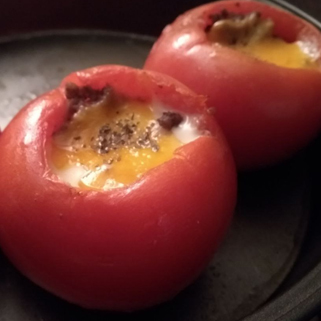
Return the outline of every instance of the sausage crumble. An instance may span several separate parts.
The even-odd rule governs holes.
[[[167,130],[171,130],[172,128],[176,127],[183,121],[183,117],[179,114],[174,112],[164,112],[161,117],[157,119],[158,122],[160,126]]]
[[[211,24],[206,27],[205,31],[207,34],[210,41],[227,45],[233,45],[240,44],[245,46],[251,42],[255,42],[272,35],[274,24],[271,19],[262,19],[260,12],[252,12],[248,14],[236,14],[225,9],[220,12],[210,16]]]
[[[92,104],[98,103],[102,101],[107,101],[111,100],[113,95],[113,91],[111,87],[107,86],[101,89],[94,89],[89,86],[85,86],[81,87],[73,83],[67,83],[65,87],[65,94],[68,101],[68,106],[69,112],[71,116],[77,112],[78,112],[81,107]]]

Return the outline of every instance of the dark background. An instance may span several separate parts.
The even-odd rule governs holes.
[[[321,1],[319,0],[289,0],[291,1],[287,1],[292,4],[305,11],[311,15],[319,20],[321,20]]]
[[[94,0],[90,1],[86,0],[56,0],[52,1],[30,0],[0,0],[0,34],[9,34],[42,29],[63,28],[93,28],[118,30],[158,36],[165,24],[170,23],[179,14],[193,7],[206,2],[207,1],[193,0],[154,1],[148,0]],[[295,5],[314,17],[321,20],[321,0],[289,0],[289,2]]]

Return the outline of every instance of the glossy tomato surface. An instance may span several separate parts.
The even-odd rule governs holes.
[[[257,1],[232,1],[228,0],[207,4],[196,8],[178,17],[174,23],[166,27],[153,48],[145,64],[145,68],[165,73],[184,83],[196,92],[208,96],[208,107],[214,107],[216,111],[215,115],[229,142],[239,169],[251,169],[272,164],[291,156],[317,135],[321,126],[321,68],[313,70],[284,68],[257,59],[228,47],[209,42],[206,31],[212,23],[211,16],[226,10],[233,13],[245,14],[256,11],[264,17],[274,20],[274,34],[288,42],[300,41],[320,59],[321,45],[321,34],[315,27],[290,13]]]
[[[3,250],[19,270],[36,283],[51,292],[69,301],[88,308],[130,311],[147,307],[170,299],[196,278],[209,261],[228,227],[234,209],[236,197],[236,178],[234,162],[226,142],[214,120],[207,113],[203,97],[197,95],[175,80],[157,73],[118,66],[101,66],[72,74],[65,79],[60,87],[38,98],[22,109],[3,132],[0,141],[0,191],[2,199],[0,206],[0,239]],[[179,112],[200,115],[200,127],[209,133],[177,149],[172,159],[147,172],[133,184],[107,191],[93,191],[74,188],[63,182],[53,173],[48,160],[47,147],[53,135],[65,122],[68,111],[64,88],[68,82],[97,89],[110,85],[118,92],[130,98],[148,101],[155,99]]]

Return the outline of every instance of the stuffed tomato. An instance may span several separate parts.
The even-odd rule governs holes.
[[[70,74],[58,88],[38,98],[22,109],[3,132],[0,141],[2,153],[0,160],[0,190],[3,201],[0,205],[0,239],[3,250],[19,270],[37,284],[60,297],[87,308],[129,311],[145,308],[170,299],[195,279],[210,260],[230,222],[236,201],[236,178],[234,162],[230,151],[220,130],[206,109],[203,98],[169,77],[157,73],[118,66],[102,66]]]
[[[276,163],[291,156],[317,135],[321,126],[321,69],[320,65],[321,36],[318,30],[307,22],[278,8],[261,2],[244,0],[239,1],[229,0],[207,4],[191,10],[178,17],[174,23],[166,27],[154,46],[145,64],[145,68],[165,73],[184,83],[196,92],[208,96],[208,105],[216,111],[215,116],[229,141],[238,169],[251,169]]]

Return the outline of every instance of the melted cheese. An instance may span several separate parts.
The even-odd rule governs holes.
[[[59,132],[54,135],[50,149],[51,161],[54,170],[62,180],[74,186],[86,189],[102,189],[106,190],[126,185],[135,181],[147,171],[171,159],[175,150],[183,144],[181,137],[186,137],[182,133],[187,132],[187,142],[197,138],[199,134],[188,117],[173,131],[161,128],[155,119],[160,113],[159,107],[153,108],[151,104],[134,101],[123,101],[112,106],[107,106],[102,103],[84,108],[74,116],[72,120],[63,127]],[[118,143],[115,149],[104,142],[98,134],[105,128],[116,135],[107,137],[117,140],[122,130],[126,130],[134,124],[134,130],[131,136],[130,142]],[[109,148],[108,152],[105,152],[104,147]],[[143,137],[148,137],[145,142]],[[148,132],[146,135],[146,127]]]

